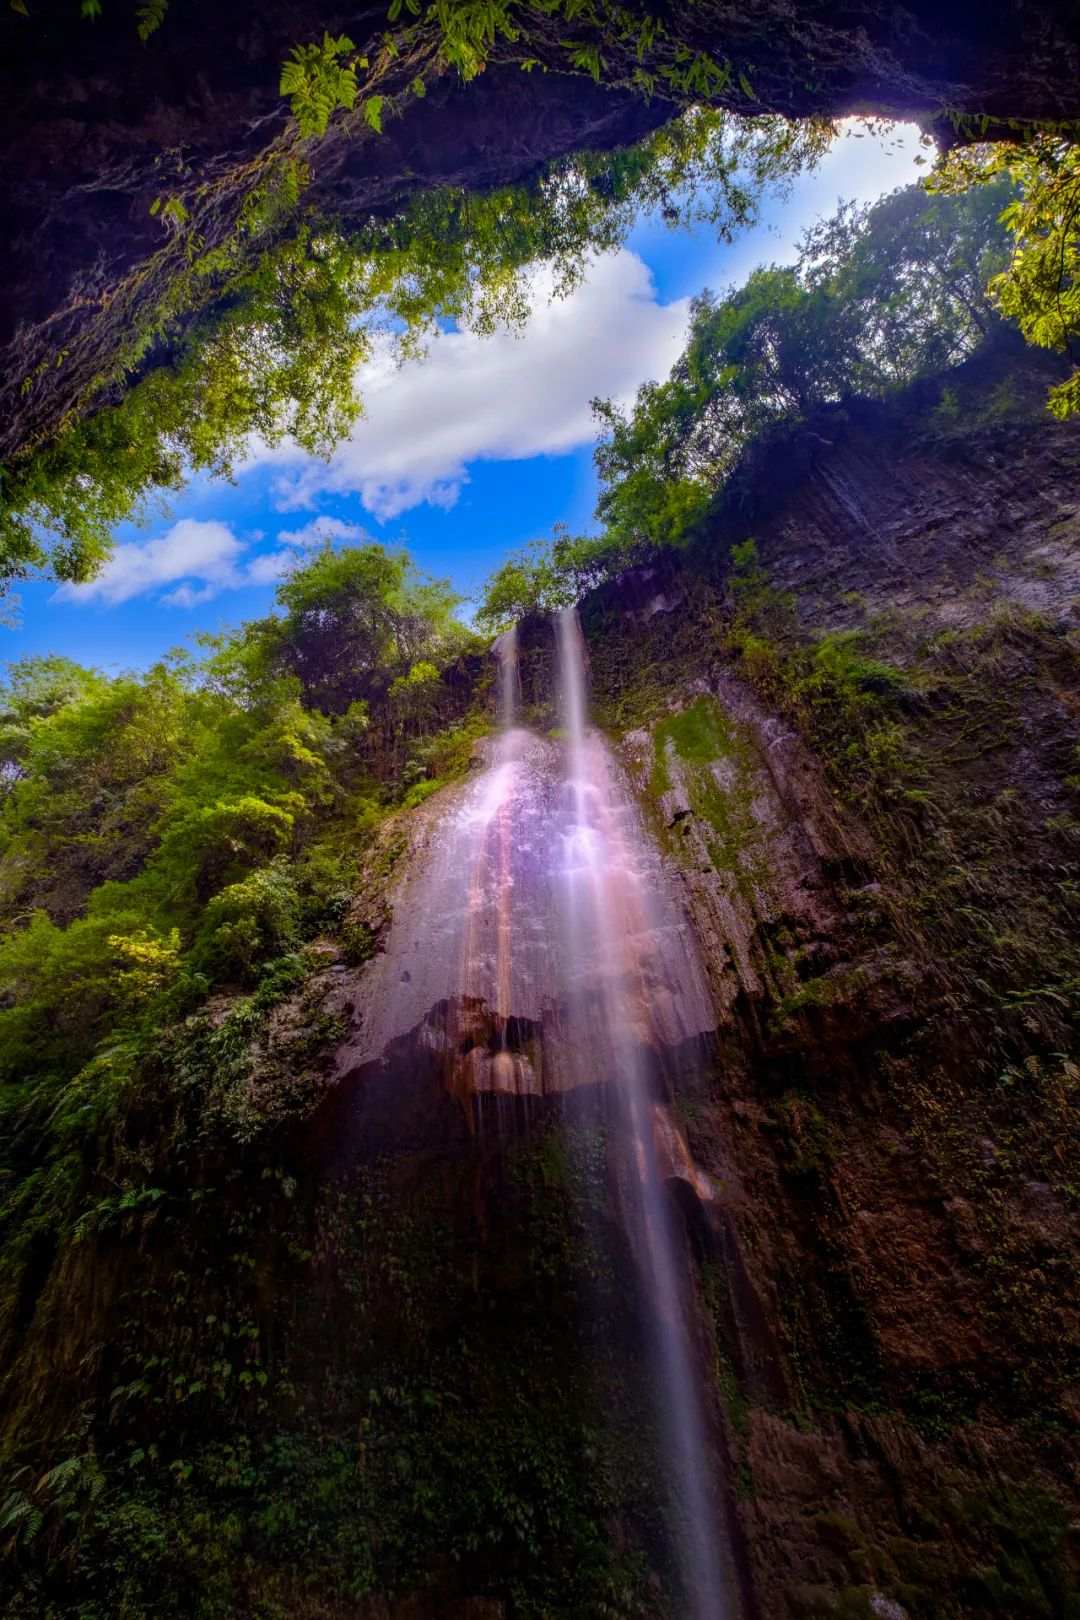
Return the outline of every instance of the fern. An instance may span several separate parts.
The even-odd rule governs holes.
[[[136,11],[138,37],[145,43],[162,24],[168,9],[169,0],[147,0]]]
[[[20,1539],[27,1543],[38,1534],[44,1521],[42,1513],[22,1490],[11,1490],[0,1506],[0,1532],[11,1531],[13,1543]]]
[[[89,1459],[87,1455],[77,1455],[64,1460],[42,1475],[37,1486],[38,1491],[60,1494],[66,1487],[79,1481]]]
[[[331,116],[338,109],[351,110],[355,103],[357,94],[357,67],[364,64],[362,59],[348,61],[349,54],[356,48],[347,36],[332,37],[326,32],[321,44],[295,45],[283,67],[280,82],[280,93],[289,100],[291,111],[303,136],[320,136],[326,133]]]

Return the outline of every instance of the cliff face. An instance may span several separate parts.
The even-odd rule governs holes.
[[[673,862],[714,982],[719,1048],[712,1090],[689,1099],[688,1143],[723,1193],[752,1306],[717,1326],[732,1453],[745,1471],[739,1507],[757,1598],[765,1615],[1070,1613],[1068,1517],[1077,1487],[1073,1452],[1079,1317],[1071,1260],[1079,1236],[1070,1162],[1079,1118],[1075,1054],[1078,539],[1076,432],[993,420],[952,436],[927,423],[926,400],[899,410],[831,412],[789,440],[767,483],[749,482],[718,519],[718,536],[745,537],[751,519],[769,587],[721,569],[640,580],[587,608],[597,693]],[[818,639],[808,665],[777,652],[810,633]],[[681,666],[674,698],[658,694]]]
[[[660,918],[648,974],[666,1032],[651,1078],[698,1316],[696,1334],[738,1607],[765,1620],[1067,1620],[1076,1607],[1077,1242],[1077,749],[1077,437],[1031,413],[1022,376],[1002,394],[1000,371],[954,377],[956,398],[922,390],[888,407],[834,409],[762,453],[696,553],[606,586],[581,604],[594,707],[652,850],[641,869]],[[617,1218],[616,1186],[599,1178],[593,1090],[553,1061],[566,1046],[536,854],[561,813],[559,732],[529,742],[531,793],[513,849],[493,835],[482,867],[469,855],[487,742],[467,779],[397,817],[381,836],[349,916],[302,991],[214,1005],[163,1044],[159,1070],[98,1171],[98,1200],[72,1244],[22,1255],[19,1288],[0,1328],[10,1469],[76,1459],[66,1529],[49,1526],[49,1557],[19,1541],[6,1612],[482,1620],[670,1614],[676,1619],[636,1282],[641,1263]],[[552,626],[532,620],[519,627],[523,716],[541,734],[554,723]],[[501,892],[527,899],[514,951],[528,966],[522,994],[500,1009]],[[495,990],[462,994],[464,931]],[[117,1199],[135,1171],[144,1203]]]
[[[121,285],[141,267],[147,295],[154,286],[146,267],[167,238],[149,206],[162,193],[208,185],[221,203],[200,222],[206,249],[231,231],[249,168],[283,132],[287,115],[277,89],[281,64],[292,45],[343,30],[363,48],[377,40],[386,23],[385,8],[272,3],[219,8],[204,0],[170,5],[157,32],[143,45],[125,8],[106,5],[93,23],[72,16],[63,0],[42,0],[28,17],[9,7],[0,18],[0,103],[3,119],[5,295],[0,315],[0,453],[6,455],[53,428],[108,356],[108,341],[89,343],[86,333],[107,315]],[[862,112],[923,120],[948,141],[1008,128],[1010,119],[1075,120],[1080,44],[1075,8],[1065,0],[991,8],[917,0],[902,9],[864,3],[791,7],[771,0],[673,9],[670,22],[682,44],[733,62],[737,72],[719,101],[747,111],[745,96],[734,87],[745,69],[754,89],[750,110],[798,117]],[[482,188],[513,182],[573,148],[608,148],[637,139],[671,113],[668,104],[555,71],[524,74],[498,51],[485,73],[467,86],[444,74],[423,101],[413,100],[379,140],[334,136],[299,150],[312,169],[310,205],[356,223],[400,207],[417,191],[440,183]],[[565,67],[557,43],[535,45],[546,66]],[[124,319],[130,324],[143,309],[137,285]]]
[[[760,453],[695,557],[622,578],[582,604],[595,703],[665,862],[650,884],[672,892],[691,924],[712,993],[713,1028],[665,1063],[664,1093],[684,1146],[669,1169],[698,1276],[718,1464],[730,1483],[745,1612],[769,1616],[1065,1616],[1077,1600],[1076,1552],[1067,1533],[1079,1483],[1069,1437],[1075,1425],[1080,1313],[1071,1272],[1079,1234],[1072,1166],[1080,1120],[1076,1051],[1077,660],[1080,623],[1080,444],[1031,410],[1045,382],[998,353],[957,374],[953,395],[922,387],[894,406],[835,408]],[[390,1072],[426,1075],[468,1158],[468,1121],[485,1107],[484,1065],[432,1067],[433,1027],[406,1018]],[[542,996],[512,1043],[531,1078],[502,1124],[516,1142],[574,1108],[538,1062],[555,1002]],[[523,626],[522,695],[541,724],[551,717],[554,648],[549,624]],[[400,890],[385,970],[400,973],[404,938],[423,954],[438,915],[409,888]],[[476,1006],[465,1045],[497,1052],[498,1020]],[[450,882],[460,863],[433,855],[428,831],[413,848]],[[757,561],[728,558],[753,524]],[[497,1194],[484,1219],[502,1225]]]

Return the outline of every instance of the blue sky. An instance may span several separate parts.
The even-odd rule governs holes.
[[[35,580],[22,588],[16,627],[0,630],[0,659],[53,651],[111,671],[144,666],[201,630],[218,630],[270,611],[276,579],[325,536],[340,544],[368,537],[408,547],[420,567],[472,595],[508,552],[563,521],[575,532],[590,526],[595,497],[589,400],[597,395],[628,400],[640,382],[665,375],[682,347],[689,299],[703,288],[739,284],[757,264],[788,260],[802,231],[843,199],[867,201],[917,177],[918,132],[904,125],[876,135],[853,123],[815,172],[798,180],[787,196],[767,201],[758,227],[723,245],[707,230],[671,231],[656,219],[641,219],[622,252],[595,261],[583,285],[567,300],[549,301],[543,271],[536,276],[532,317],[523,332],[482,339],[455,331],[438,338],[423,359],[397,368],[389,355],[378,352],[360,380],[367,414],[328,465],[287,449],[254,457],[232,484],[200,479],[144,524],[119,528],[116,555],[96,582],[77,589]]]

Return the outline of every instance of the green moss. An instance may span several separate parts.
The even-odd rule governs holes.
[[[1067,1548],[1069,1516],[1063,1503],[1043,1489],[1002,1480],[991,1491],[950,1491],[923,1504],[918,1541],[893,1540],[888,1547],[914,1613],[932,1620],[948,1620],[956,1612],[1012,1620],[1076,1620],[1080,1613],[1080,1588],[1069,1566]]]
[[[352,967],[361,966],[374,956],[377,946],[377,938],[374,931],[368,923],[360,921],[346,924],[340,935],[344,960]]]
[[[705,844],[714,867],[729,874],[748,898],[769,881],[761,859],[762,831],[753,811],[753,750],[719,703],[712,697],[701,697],[685,709],[666,716],[652,728],[653,763],[646,793],[654,803],[671,790],[676,772],[686,791],[691,811],[703,823]],[[684,843],[664,828],[669,849],[680,859],[684,858]]]
[[[661,765],[669,741],[682,761],[690,764],[707,765],[716,760],[731,754],[736,745],[730,720],[713,698],[701,697],[687,708],[661,722],[654,730],[654,744],[658,769]]]
[[[782,1159],[786,1169],[794,1176],[821,1177],[831,1166],[835,1152],[828,1124],[820,1109],[808,1098],[794,1091],[785,1094],[776,1104],[772,1112],[771,1122],[780,1134]]]
[[[820,1008],[830,1005],[840,993],[840,985],[834,977],[826,975],[806,980],[793,992],[776,1005],[775,1016],[782,1021],[811,1008]]]
[[[402,800],[403,807],[409,809],[418,807],[448,784],[442,779],[438,777],[414,783],[405,794]]]

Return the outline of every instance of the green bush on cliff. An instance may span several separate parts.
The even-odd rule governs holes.
[[[636,559],[635,552],[616,552],[606,536],[572,536],[564,525],[555,525],[550,541],[536,540],[509,557],[486,582],[476,615],[478,625],[489,631],[498,631],[533,613],[549,615],[572,604],[617,567],[630,566]]]
[[[359,852],[377,827],[390,799],[371,778],[378,751],[395,747],[402,690],[410,695],[409,735],[419,750],[434,737],[436,775],[451,773],[463,746],[451,727],[436,661],[453,656],[470,638],[453,616],[456,599],[443,585],[420,577],[404,555],[372,546],[319,554],[280,587],[278,616],[251,624],[226,641],[212,641],[202,663],[168,659],[141,676],[106,677],[53,658],[15,664],[0,697],[0,907],[9,927],[0,949],[0,1070],[18,1089],[72,1073],[90,1058],[100,1038],[153,1025],[153,1008],[183,983],[252,983],[264,961],[290,953],[304,937],[343,918]]]
[[[928,196],[919,186],[904,188],[863,209],[850,204],[807,234],[795,267],[758,268],[742,287],[719,298],[707,291],[694,302],[687,345],[666,381],[643,384],[629,413],[605,400],[595,405],[605,435],[595,453],[601,488],[597,511],[614,556],[635,548],[685,544],[697,531],[715,495],[749,446],[777,423],[802,419],[816,408],[852,395],[878,397],[962,360],[986,338],[999,319],[984,288],[990,275],[1007,261],[1007,233],[999,218],[1014,192],[1006,178],[957,197]]]
[[[931,179],[932,186],[945,195],[962,194],[972,187],[1000,187],[1004,175],[1017,189],[1001,217],[1009,233],[1011,250],[1008,263],[994,274],[987,291],[996,310],[1016,323],[1030,343],[1071,356],[1072,374],[1049,390],[1049,410],[1060,419],[1080,413],[1080,368],[1076,363],[1077,343],[1080,338],[1080,145],[1059,130],[1027,131],[1022,139],[979,147],[954,147],[943,159]]]
[[[300,941],[300,899],[286,863],[278,860],[219,890],[207,903],[193,949],[193,964],[213,978],[234,982],[248,982],[259,962],[285,953]]]
[[[571,536],[563,529],[511,556],[487,582],[478,608],[477,623],[494,631],[532,612],[552,613],[624,568],[649,561],[665,548],[685,548],[703,537],[715,500],[751,446],[782,424],[799,422],[819,408],[852,397],[882,398],[914,381],[954,366],[992,338],[1002,323],[986,283],[1007,261],[1008,234],[1001,217],[1016,194],[1007,175],[989,185],[953,196],[929,194],[918,185],[900,189],[866,208],[847,205],[806,234],[795,266],[757,268],[742,287],[719,297],[706,290],[693,302],[687,344],[666,381],[642,384],[631,410],[599,399],[593,405],[602,434],[594,455],[600,482],[597,536]]]

